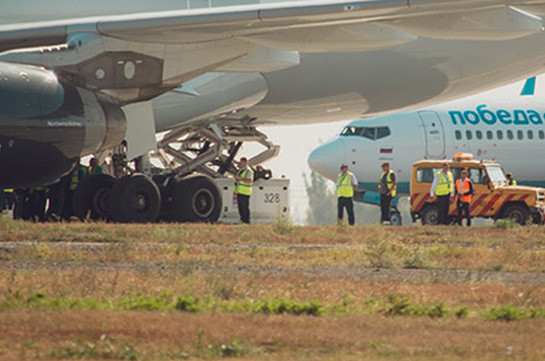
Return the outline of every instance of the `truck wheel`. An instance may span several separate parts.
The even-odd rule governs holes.
[[[503,213],[503,217],[504,219],[508,219],[519,224],[524,225],[526,224],[529,218],[529,212],[527,208],[521,205],[517,204],[513,204],[508,206]]]
[[[173,200],[173,211],[174,219],[178,221],[201,222],[216,222],[219,218],[222,205],[220,194],[215,184],[209,179],[203,176],[198,176],[180,181],[175,190]]]
[[[140,174],[124,177],[116,181],[111,189],[110,206],[111,216],[114,221],[126,223],[139,223],[154,222],[157,218],[159,214],[161,203],[161,199],[159,191],[155,183],[147,176]]]
[[[537,225],[541,225],[545,222],[544,221],[542,213],[535,211],[536,212],[532,212],[531,217],[532,215],[532,223]]]
[[[74,214],[82,221],[86,219],[88,215],[94,220],[107,220],[109,216],[109,197],[110,191],[115,181],[114,177],[104,174],[93,174],[82,179],[75,191],[73,197],[73,206]]]
[[[438,223],[438,206],[434,204],[431,204],[421,211],[421,221],[423,225],[437,225]]]
[[[401,226],[402,224],[402,220],[401,213],[394,207],[393,206],[390,210],[390,225]]]

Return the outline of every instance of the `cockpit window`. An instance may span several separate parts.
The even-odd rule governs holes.
[[[341,136],[358,136],[373,140],[381,139],[390,136],[391,132],[389,127],[364,127],[350,126],[346,126],[340,133]]]

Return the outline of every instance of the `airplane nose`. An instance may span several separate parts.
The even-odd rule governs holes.
[[[310,168],[321,175],[331,180],[336,180],[336,177],[339,172],[340,165],[342,165],[345,152],[343,143],[338,139],[329,142],[318,147],[311,152],[309,156],[308,161]]]

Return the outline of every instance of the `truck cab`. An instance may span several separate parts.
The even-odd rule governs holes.
[[[423,160],[413,163],[410,187],[411,214],[413,221],[421,220],[422,224],[437,224],[438,216],[438,207],[434,199],[430,199],[430,190],[435,174],[441,170],[442,164],[448,163],[453,176],[454,185],[463,169],[467,169],[474,188],[474,192],[470,205],[470,216],[497,219],[508,219],[523,225],[528,223],[543,224],[545,217],[545,188],[522,186],[509,186],[503,170],[499,163],[489,160],[474,160],[471,154],[458,154],[451,160]],[[449,215],[453,220],[457,215],[456,204],[452,201],[449,211]]]

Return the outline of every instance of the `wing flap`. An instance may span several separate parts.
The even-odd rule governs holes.
[[[289,29],[263,34],[246,36],[242,38],[250,42],[271,48],[288,51],[309,52],[348,51],[375,50],[400,45],[417,39],[417,37],[411,34],[386,27],[379,24],[371,23],[354,24],[333,26],[307,27],[295,29]]]
[[[543,21],[540,17],[510,6],[504,6],[476,11],[467,11],[421,16],[401,18],[391,21],[385,21],[388,25],[395,29],[428,38],[448,40],[506,40],[518,38],[543,31]]]

